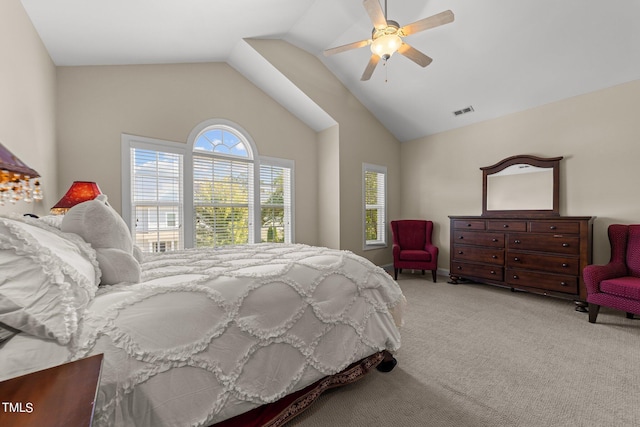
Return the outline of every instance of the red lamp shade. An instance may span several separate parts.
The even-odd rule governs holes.
[[[62,214],[69,210],[72,207],[80,203],[94,199],[102,193],[96,182],[78,181],[74,181],[70,188],[62,198],[58,202],[55,206],[51,208],[51,213],[58,214]]]

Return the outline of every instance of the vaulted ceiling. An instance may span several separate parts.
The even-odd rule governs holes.
[[[372,23],[360,0],[21,0],[56,66],[227,61],[244,51],[237,46],[246,38],[280,38],[318,57],[367,108],[402,142],[501,116],[640,78],[640,2],[627,0],[596,1],[592,0],[482,0],[386,0],[388,17],[404,25],[446,10],[453,10],[455,22],[405,37],[406,42],[433,58],[433,62],[424,69],[396,52],[385,65],[379,64],[369,81],[361,82],[360,78],[371,54],[369,46],[325,58],[323,49],[371,38]],[[473,112],[456,116],[452,112],[473,106]],[[264,79],[261,84],[268,86],[273,79]]]

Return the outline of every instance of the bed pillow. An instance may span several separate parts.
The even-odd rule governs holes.
[[[102,272],[102,284],[109,285],[123,282],[139,283],[141,274],[140,265],[133,254],[133,243],[129,229],[120,215],[108,204],[106,195],[101,194],[93,200],[81,203],[71,208],[64,216],[61,226],[61,231],[74,233],[80,236],[95,249],[99,265]]]
[[[37,220],[17,217],[0,217],[0,269],[3,273],[0,277],[0,322],[12,328],[38,337],[57,340],[60,344],[68,344],[76,333],[85,308],[95,294],[100,278],[100,272],[94,251],[80,237],[70,234],[64,233]]]

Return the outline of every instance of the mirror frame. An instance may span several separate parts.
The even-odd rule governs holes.
[[[518,155],[506,158],[491,166],[481,167],[483,174],[482,216],[499,217],[522,216],[559,216],[559,189],[560,161],[564,157],[543,158],[530,155]],[[514,164],[526,164],[542,168],[548,168],[553,169],[553,208],[541,210],[487,210],[487,178],[491,175],[499,172]]]

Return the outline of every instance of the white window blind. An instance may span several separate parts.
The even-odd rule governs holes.
[[[363,164],[363,169],[364,235],[364,249],[382,246],[386,245],[386,167],[374,165]]]
[[[292,221],[292,167],[270,164],[263,160],[260,166],[260,199],[261,221],[260,238],[262,242],[291,243],[293,226]]]
[[[155,252],[182,249],[184,245],[183,240],[183,155],[174,153],[151,149],[130,147],[130,178],[132,226],[135,244],[139,246],[143,252]]]
[[[214,247],[224,245],[253,243],[254,240],[251,231],[253,212],[253,163],[245,161],[228,158],[217,157],[203,153],[193,153],[193,180],[195,247]]]

